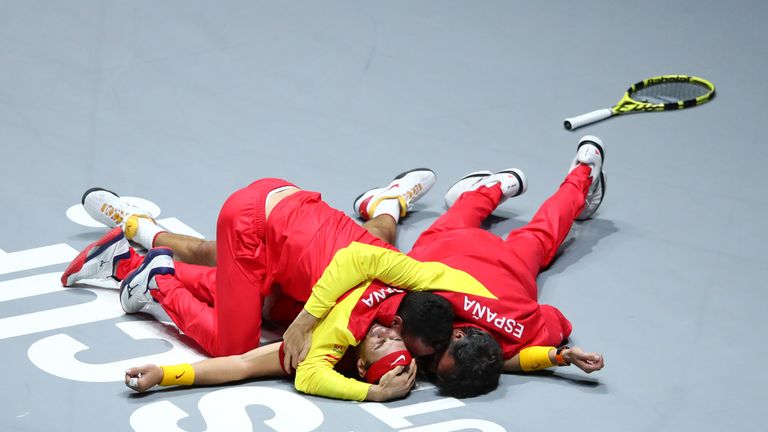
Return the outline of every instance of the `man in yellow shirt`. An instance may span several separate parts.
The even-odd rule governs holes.
[[[311,349],[295,371],[295,386],[297,390],[310,394],[349,400],[385,401],[401,397],[409,392],[415,380],[416,365],[402,338],[404,323],[429,328],[445,336],[449,334],[454,319],[450,304],[439,296],[423,292],[405,293],[374,281],[366,283],[344,295],[314,327]],[[207,359],[197,363],[168,366],[145,365],[128,369],[125,375],[125,384],[142,393],[156,385],[213,385],[264,377],[285,377],[289,374],[283,366],[282,343],[273,343],[255,349],[244,354]],[[364,382],[351,377],[359,376]],[[391,323],[386,326],[380,322]]]

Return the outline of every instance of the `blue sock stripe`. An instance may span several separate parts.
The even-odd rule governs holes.
[[[157,267],[152,269],[151,268],[149,275],[147,279],[148,283],[153,278],[158,275],[164,275],[171,274],[171,275],[175,274],[175,268],[171,267]]]
[[[134,278],[139,274],[146,269],[146,268],[152,261],[155,258],[162,255],[168,256],[172,256],[173,252],[171,250],[162,248],[157,248],[155,249],[151,249],[145,256],[144,262],[135,270],[130,273],[121,283],[121,287],[130,285]],[[148,285],[150,280],[156,275],[161,274],[175,274],[175,267],[164,267],[158,267],[151,269],[147,279],[146,280]]]

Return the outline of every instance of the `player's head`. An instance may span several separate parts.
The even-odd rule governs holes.
[[[400,334],[408,349],[416,357],[424,357],[444,350],[450,341],[455,316],[450,303],[444,298],[430,292],[407,292],[404,297],[399,307],[392,326],[400,331]]]
[[[369,330],[365,338],[358,347],[358,357],[357,366],[360,376],[370,383],[377,383],[382,375],[400,365],[406,366],[411,364],[412,357],[401,337],[398,329],[387,327],[374,323]]]
[[[443,354],[439,356],[436,365],[437,385],[442,394],[455,397],[471,397],[486,393],[493,390],[497,387],[503,364],[503,359],[501,349],[498,343],[489,333],[474,327],[467,326],[454,328],[450,344]]]

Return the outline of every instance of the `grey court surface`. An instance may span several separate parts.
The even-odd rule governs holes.
[[[766,257],[766,133],[768,3],[760,1],[388,1],[272,2],[134,1],[1,1],[0,13],[0,431],[215,431],[258,430],[299,431],[515,431],[570,430],[609,431],[762,430],[768,380],[764,374],[768,267]],[[596,219],[576,225],[558,260],[540,276],[540,301],[557,305],[575,325],[572,343],[605,354],[606,369],[590,376],[572,368],[531,376],[505,375],[496,392],[462,401],[441,396],[425,385],[404,400],[385,404],[360,404],[299,395],[286,380],[253,381],[236,386],[157,391],[138,397],[121,383],[124,367],[149,362],[169,363],[200,358],[173,329],[145,316],[123,316],[113,288],[61,289],[57,278],[74,254],[105,231],[72,223],[64,214],[88,187],[101,186],[156,202],[167,225],[213,237],[218,209],[230,192],[259,177],[280,176],[322,193],[332,205],[350,212],[354,196],[406,169],[426,165],[438,173],[437,186],[403,223],[398,246],[405,251],[442,210],[442,195],[455,179],[472,170],[520,167],[531,182],[527,194],[503,204],[488,227],[499,236],[524,223],[564,177],[580,135],[598,134],[607,144],[608,193]],[[617,117],[572,133],[562,129],[562,118],[612,105],[631,82],[669,72],[703,76],[718,85],[718,96],[709,104],[685,111]]]

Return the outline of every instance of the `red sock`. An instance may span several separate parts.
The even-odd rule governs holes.
[[[129,252],[130,256],[128,258],[122,259],[118,262],[115,274],[115,277],[119,280],[117,281],[122,281],[129,273],[139,267],[144,261],[144,257],[136,253],[133,248],[129,248]]]
[[[160,287],[164,280],[173,278],[175,276],[168,274],[169,275],[159,274],[154,277],[155,281],[158,287],[157,289],[150,289],[150,293],[157,302],[162,303],[166,295],[161,291]]]

